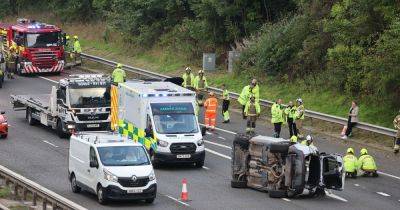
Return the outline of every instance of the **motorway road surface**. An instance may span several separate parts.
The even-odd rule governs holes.
[[[57,80],[69,73],[76,73],[80,70],[70,70],[60,76],[28,77],[20,77],[11,81],[7,80],[0,92],[0,109],[6,110],[10,125],[9,138],[0,141],[0,164],[5,166],[24,176],[89,209],[241,209],[384,209],[400,209],[400,170],[399,157],[385,152],[370,149],[370,153],[376,157],[379,169],[386,175],[381,174],[379,178],[360,178],[347,180],[345,190],[341,192],[334,191],[326,197],[312,198],[274,199],[269,198],[268,194],[249,189],[234,189],[230,187],[230,159],[232,142],[235,132],[243,131],[246,123],[240,119],[240,115],[232,112],[232,124],[221,124],[222,119],[218,119],[218,127],[224,130],[218,130],[205,136],[207,152],[205,166],[201,169],[186,166],[166,167],[156,170],[158,185],[158,192],[156,201],[150,205],[140,202],[112,202],[107,206],[102,206],[97,203],[95,196],[87,193],[75,194],[71,192],[69,182],[67,177],[69,140],[59,139],[53,130],[40,126],[29,126],[25,120],[25,112],[16,112],[12,110],[9,100],[9,94],[38,94],[49,93],[53,84],[52,80]],[[326,136],[316,136],[316,144],[320,150],[327,152],[343,153],[350,143],[344,143]],[[183,203],[177,200],[180,195],[181,181],[184,177],[188,180],[188,188],[190,201]],[[269,124],[258,124],[257,133],[271,135],[273,127]],[[286,126],[283,130],[283,136],[288,137]],[[360,147],[352,144],[358,152]]]

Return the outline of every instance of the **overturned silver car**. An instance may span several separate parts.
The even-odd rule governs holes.
[[[312,196],[319,195],[325,195],[325,189],[339,190],[343,190],[344,186],[344,177],[343,161],[341,156],[336,154],[331,154],[319,153],[316,147],[303,145],[298,143],[292,143],[286,139],[263,136],[250,136],[243,134],[238,134],[235,138],[233,145],[232,164],[232,175],[231,186],[234,188],[251,188],[262,191],[267,191],[270,197],[276,198],[289,197],[293,197],[299,195],[308,195]]]

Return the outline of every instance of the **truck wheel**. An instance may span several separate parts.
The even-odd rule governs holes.
[[[37,123],[36,118],[35,120],[32,116],[32,109],[28,107],[26,110],[26,118],[28,122],[28,124],[32,126],[36,124]]]
[[[247,188],[247,181],[241,181],[235,180],[231,180],[231,187],[234,188]]]
[[[270,152],[273,153],[288,153],[289,146],[290,146],[289,144],[281,143],[274,143],[276,144],[271,144],[269,147]]]
[[[63,130],[63,126],[61,120],[57,120],[57,134],[59,137],[60,138],[66,138],[67,136],[67,135]]]
[[[282,198],[286,197],[286,191],[280,190],[270,190],[269,192],[268,190],[269,197],[272,198]]]
[[[98,203],[102,204],[100,205],[105,205],[107,203],[106,192],[105,192],[103,187],[99,185],[97,188],[97,195]]]
[[[76,178],[74,174],[72,174],[70,180],[70,181],[72,192],[77,193],[79,193],[81,190],[81,188],[77,185],[76,180]]]

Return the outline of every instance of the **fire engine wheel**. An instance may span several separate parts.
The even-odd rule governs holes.
[[[28,122],[28,124],[32,126],[36,124],[37,122],[37,120],[32,117],[32,109],[28,107],[26,110],[26,118]]]
[[[57,122],[57,129],[56,127],[57,134],[59,137],[60,138],[67,138],[67,132],[66,134],[63,130],[63,125],[60,119],[58,119]]]

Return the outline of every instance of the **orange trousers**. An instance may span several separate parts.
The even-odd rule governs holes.
[[[216,112],[207,112],[206,110],[204,121],[206,128],[209,128],[214,129],[216,125]]]

